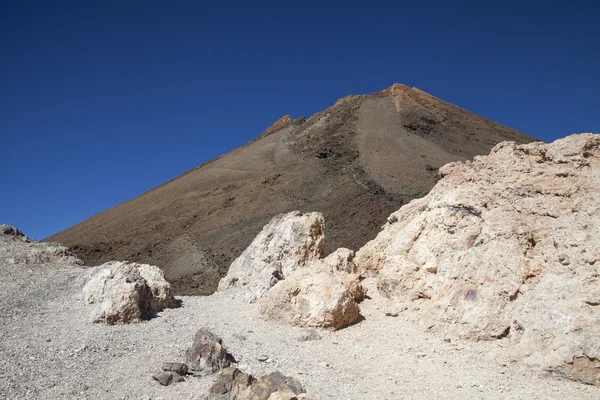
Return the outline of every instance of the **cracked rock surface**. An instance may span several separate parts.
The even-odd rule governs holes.
[[[359,251],[354,261],[359,270],[369,271],[378,276],[378,289],[389,298],[408,303],[424,328],[438,333],[478,340],[507,338],[515,347],[516,356],[531,366],[592,384],[600,384],[600,248],[600,135],[582,134],[567,137],[550,144],[536,143],[524,145],[504,141],[493,148],[490,155],[475,157],[474,161],[450,163],[440,169],[441,180],[427,196],[409,203],[391,216],[380,234]]]

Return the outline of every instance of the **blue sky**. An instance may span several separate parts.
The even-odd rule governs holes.
[[[397,82],[420,88],[440,98],[549,142],[572,133],[600,131],[600,34],[597,28],[600,8],[591,1],[416,2],[332,1],[327,2],[141,1],[49,1],[3,0],[0,4],[0,129],[2,166],[0,170],[0,223],[11,223],[39,240],[144,192],[255,138],[282,115],[308,116],[326,108],[345,95],[377,92]]]

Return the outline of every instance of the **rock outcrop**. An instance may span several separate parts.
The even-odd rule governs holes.
[[[34,241],[17,228],[11,225],[5,224],[0,224],[0,234],[6,235],[9,236],[13,236],[19,238],[25,242],[30,242]]]
[[[109,262],[95,268],[92,272],[92,276],[83,289],[83,294],[86,301],[91,304],[98,304],[92,315],[93,322],[102,322],[109,325],[122,323],[139,322],[143,317],[147,317],[166,308],[175,307],[176,303],[168,283],[164,278],[163,272],[158,267],[149,265],[125,262]]]
[[[231,265],[227,274],[220,282],[219,289],[221,291],[236,287],[244,287],[248,292],[248,300],[252,302],[260,298],[274,285],[279,281],[285,278],[293,271],[321,257],[325,247],[324,224],[323,216],[319,213],[303,213],[295,211],[290,213],[277,215],[268,223],[250,245]]]
[[[208,328],[201,328],[195,334],[192,346],[186,351],[186,362],[191,372],[197,375],[209,375],[228,367],[235,361],[233,357],[222,344],[222,340],[217,336]]]
[[[292,399],[296,396],[306,392],[301,384],[295,379],[276,372],[263,376],[258,379],[249,374],[245,373],[234,367],[230,367],[223,370],[216,381],[209,390],[206,400],[257,400],[282,399]]]
[[[600,384],[600,280],[600,135],[582,134],[567,137],[550,144],[534,143],[525,145],[503,142],[494,147],[489,156],[475,157],[474,161],[450,163],[439,169],[442,178],[427,196],[411,202],[390,216],[381,233],[358,252],[354,261],[359,271],[370,271],[378,276],[378,287],[387,296],[412,304],[425,328],[476,340],[506,338],[515,344],[516,353],[528,365],[592,384]]]

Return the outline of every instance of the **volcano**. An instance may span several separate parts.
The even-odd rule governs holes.
[[[386,90],[368,95],[353,95],[340,99],[331,107],[307,119],[284,116],[252,142],[204,164],[136,198],[116,206],[46,239],[66,245],[88,265],[97,265],[110,260],[126,260],[156,265],[162,268],[178,295],[205,295],[215,291],[220,278],[225,275],[230,264],[251,242],[260,230],[274,215],[294,210],[322,212],[326,222],[326,254],[340,247],[357,249],[376,236],[387,216],[411,200],[426,195],[438,179],[438,168],[447,163],[486,154],[499,142],[508,140],[528,144],[536,139],[436,98],[416,88],[396,84]]]

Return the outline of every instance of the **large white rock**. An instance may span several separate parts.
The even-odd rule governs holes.
[[[242,287],[248,291],[248,300],[252,302],[261,297],[274,285],[280,280],[284,279],[293,271],[304,266],[312,261],[320,258],[323,253],[325,245],[324,226],[323,216],[319,212],[305,213],[296,211],[275,216],[263,229],[250,245],[231,265],[227,274],[220,282],[218,290],[223,291],[231,288]]]
[[[171,292],[169,283],[164,279],[164,274],[158,267],[145,264],[122,262],[110,262],[94,268],[91,278],[83,289],[84,299],[89,303],[97,305],[92,316],[93,322],[103,322],[110,325],[121,323],[137,322],[143,317],[158,311],[175,306],[175,300]]]
[[[352,295],[346,288],[338,277],[326,271],[316,272],[310,269],[301,269],[294,272],[271,288],[260,301],[261,313],[268,318],[280,321],[288,322],[294,325],[309,327],[321,327],[336,330],[355,322],[359,316],[359,308]]]
[[[358,252],[354,261],[359,271],[368,270],[379,275],[379,289],[387,296],[415,304],[414,309],[426,328],[478,340],[507,337],[515,344],[516,352],[527,364],[594,384],[600,384],[600,212],[600,135],[582,134],[567,137],[550,144],[536,143],[525,145],[503,142],[494,147],[489,156],[475,158],[474,162],[450,163],[439,170],[443,178],[426,197],[413,201],[390,216],[381,233]]]

